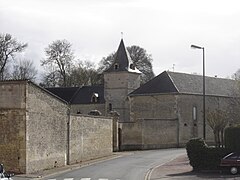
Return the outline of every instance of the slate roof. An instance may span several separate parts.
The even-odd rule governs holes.
[[[101,103],[99,104],[105,103],[104,94],[104,86],[102,85],[96,85],[94,86],[84,86],[79,89],[73,97],[70,103],[73,104],[91,104],[92,95],[95,93],[99,94],[98,95],[98,102],[96,103]]]
[[[142,73],[136,68],[130,68],[130,65],[133,64],[133,63],[129,54],[124,44],[123,39],[121,39],[121,41],[117,51],[116,54],[113,64],[110,66],[111,67],[104,72],[116,72],[125,71],[137,73]],[[118,68],[116,69],[115,70],[115,65],[118,64]]]
[[[64,100],[68,102],[70,101],[74,94],[78,91],[79,87],[54,87],[52,88],[46,88],[46,90],[50,91],[50,92]]]
[[[68,102],[71,104],[91,104],[92,96],[94,93],[98,95],[98,102],[95,103],[105,103],[104,94],[104,86],[102,85],[97,85],[95,86],[91,86],[73,87],[62,87],[46,88],[46,89],[55,95]]]
[[[202,95],[202,89],[203,80],[201,75],[197,75],[182,73],[164,71],[164,72],[154,78],[131,93],[130,92],[130,96],[133,95],[139,95],[154,94],[171,93],[194,94],[198,94]],[[205,77],[206,79],[205,78],[206,86],[205,84],[206,91],[206,95],[227,96],[232,96],[233,90],[237,87],[235,81],[233,80],[220,78],[210,77]]]

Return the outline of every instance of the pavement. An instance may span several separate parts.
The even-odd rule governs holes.
[[[184,154],[170,161],[169,162],[155,167],[149,171],[145,180],[172,180],[176,179],[193,180],[205,180],[203,179],[212,180],[221,180],[225,179],[230,180],[240,180],[240,174],[236,175],[231,175],[231,174],[227,172],[215,171],[208,171],[196,172],[192,171],[192,167],[190,166],[187,154]]]
[[[232,175],[228,173],[223,173],[219,171],[210,171],[196,172],[192,171],[192,167],[190,166],[187,154],[183,154],[185,155],[181,155],[174,159],[164,164],[159,165],[149,170],[149,171],[145,177],[145,180],[170,180],[174,179],[195,180],[201,180],[205,179],[209,180],[213,179],[214,180],[221,180],[225,179],[230,180],[240,180],[240,174],[236,175]],[[64,166],[64,167],[55,168],[50,170],[47,170],[33,174],[23,174],[14,176],[14,180],[31,179],[41,179],[56,174],[70,171],[76,169],[94,164],[98,162],[107,161],[107,160],[117,158],[123,156],[132,154],[134,152],[117,152],[109,156],[93,160],[78,164]]]

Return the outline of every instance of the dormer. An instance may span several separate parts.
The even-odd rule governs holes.
[[[91,97],[91,102],[94,103],[98,103],[99,101],[99,94],[94,92]]]

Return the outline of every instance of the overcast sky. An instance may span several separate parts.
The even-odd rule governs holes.
[[[178,72],[195,73],[202,74],[202,51],[190,48],[191,44],[205,47],[206,59],[206,75],[222,77],[229,77],[236,72],[240,65],[240,1],[236,0],[126,0],[0,0],[0,33],[10,33],[20,41],[28,43],[28,47],[24,54],[25,58],[33,60],[38,67],[41,59],[44,58],[44,48],[53,41],[59,39],[66,39],[73,44],[73,49],[77,58],[84,60],[89,60],[93,62],[97,65],[101,59],[117,49],[121,39],[121,32],[124,32],[123,38],[126,46],[137,45],[144,48],[153,58],[153,68],[156,75],[165,70],[173,70],[173,64],[175,64],[174,70]]]

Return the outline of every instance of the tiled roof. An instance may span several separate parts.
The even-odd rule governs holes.
[[[116,72],[125,71],[137,73],[141,73],[136,67],[132,68],[129,66],[133,63],[129,54],[124,44],[123,39],[122,39],[119,46],[113,63],[110,67],[110,68],[105,71],[106,72]],[[115,68],[115,65],[118,65],[118,68]]]
[[[203,77],[200,75],[196,75],[183,73],[171,72],[164,71],[164,72],[154,78],[131,93],[130,95],[150,94],[159,93],[157,94],[166,93],[173,93],[194,94],[200,94],[200,96],[203,92]],[[233,90],[234,89],[236,88],[236,84],[234,80],[226,79],[211,77],[205,77],[205,83],[206,95],[227,96],[232,96]]]

